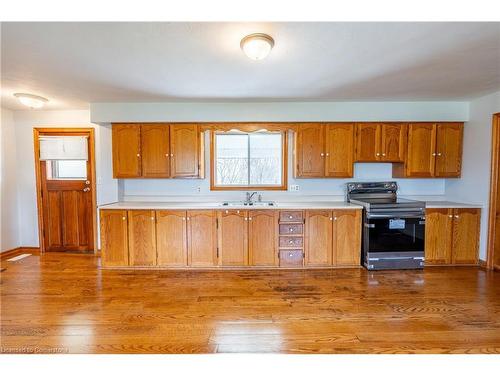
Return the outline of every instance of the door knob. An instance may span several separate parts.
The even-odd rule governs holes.
[[[90,189],[89,187],[85,187],[83,190],[83,192],[87,192],[91,190]]]

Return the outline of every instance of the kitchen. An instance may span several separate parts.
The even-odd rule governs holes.
[[[500,257],[499,219],[500,143],[500,25],[495,22],[375,22],[252,22],[2,22],[2,149],[1,293],[2,353],[158,354],[257,353],[359,354],[392,353],[499,353],[498,309]]]

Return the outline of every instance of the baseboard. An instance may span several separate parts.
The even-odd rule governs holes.
[[[19,255],[26,252],[30,252],[36,254],[40,253],[39,252],[39,247],[19,247],[0,253],[0,259],[2,260],[13,257],[14,256]]]
[[[483,260],[479,259],[478,262],[478,266],[482,268],[487,268],[487,262]]]

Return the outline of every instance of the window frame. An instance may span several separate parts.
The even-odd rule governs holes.
[[[281,177],[281,183],[278,185],[232,185],[224,186],[216,185],[216,173],[215,169],[216,157],[216,134],[224,134],[228,131],[222,131],[210,130],[210,190],[215,191],[239,191],[255,190],[259,191],[270,190],[279,190],[283,191],[288,189],[288,135],[286,130],[280,130],[282,141],[282,155],[281,166],[282,170]],[[243,133],[250,134],[254,132],[243,132]]]

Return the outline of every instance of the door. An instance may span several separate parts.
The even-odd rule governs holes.
[[[113,175],[114,178],[126,178],[141,177],[141,126],[136,124],[112,124],[112,141]]]
[[[188,238],[188,265],[195,267],[211,267],[217,265],[217,242],[216,219],[216,215],[214,211],[210,210],[195,210],[187,212],[187,220],[188,224],[187,228]]]
[[[155,218],[155,211],[151,210],[130,210],[128,213],[128,226],[129,248],[129,258],[131,266],[153,266],[157,264],[156,257],[156,241]]]
[[[461,173],[462,147],[463,127],[463,123],[443,123],[437,125],[436,146],[436,154],[435,177],[460,177]]]
[[[248,265],[248,212],[243,210],[226,210],[218,212],[218,227],[220,263],[223,266],[243,266]]]
[[[436,125],[427,123],[414,123],[408,125],[408,151],[406,167],[406,177],[433,177],[435,172],[435,157],[436,153],[435,149],[436,141]]]
[[[320,124],[299,124],[295,137],[295,153],[296,177],[324,177],[325,169],[325,164],[324,137],[325,133],[324,126]]]
[[[354,149],[354,124],[349,123],[343,124],[329,124],[325,126],[325,139],[326,143],[325,164],[325,177],[353,177]]]
[[[361,162],[374,162],[379,160],[380,156],[380,130],[381,132],[380,124],[374,123],[357,123],[356,126],[356,161]]]
[[[380,160],[387,162],[404,162],[406,144],[407,128],[405,124],[381,124],[381,133],[380,150],[381,156]]]
[[[127,211],[123,210],[100,210],[100,227],[101,249],[101,258],[103,266],[129,266],[127,222]]]
[[[278,219],[279,213],[275,210],[251,210],[248,214],[249,223],[248,228],[249,266],[278,266],[278,253],[277,244],[278,238],[277,234],[278,230]]]
[[[453,233],[453,210],[449,209],[432,209],[430,208],[426,210],[425,246],[425,262],[429,264],[451,264],[452,237]]]
[[[91,252],[95,251],[95,232],[96,214],[94,172],[93,137],[93,130],[80,131],[69,129],[35,129],[35,161],[37,180],[38,214],[39,223],[40,245],[42,251],[68,251]]]
[[[200,136],[197,125],[170,125],[170,135],[171,139],[170,143],[171,169],[171,177],[198,177],[200,168],[199,164]]]
[[[359,266],[361,261],[361,218],[362,210],[357,209],[355,210],[332,210],[333,226],[333,264],[340,266]]]
[[[306,210],[306,216],[305,221],[306,225],[305,232],[305,265],[309,267],[314,266],[328,266],[332,264],[332,218],[331,211],[327,210]]]
[[[480,217],[480,209],[454,209],[453,212],[454,217],[453,232],[453,240],[452,263],[457,264],[477,264],[478,256]]]
[[[188,255],[187,254],[187,215],[186,211],[166,210],[156,212],[157,253],[157,262],[159,266],[180,267],[187,266]]]
[[[141,141],[142,163],[142,177],[149,177],[160,178],[169,177],[170,163],[169,129],[169,125],[141,125]]]

